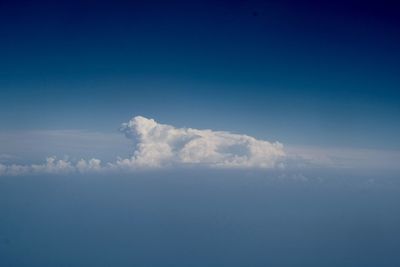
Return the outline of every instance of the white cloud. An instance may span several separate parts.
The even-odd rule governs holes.
[[[23,165],[16,164],[8,165],[0,164],[0,175],[8,175],[13,176],[29,174],[45,174],[43,173],[52,174],[65,174],[74,172],[76,168],[71,162],[66,159],[59,160],[54,157],[48,157],[45,163],[41,164]]]
[[[35,164],[31,165],[32,171],[35,173],[42,173],[59,174],[63,174],[70,173],[75,171],[75,167],[72,163],[67,160],[69,159],[58,160],[54,157],[50,157],[46,159],[46,164],[36,165]]]
[[[6,175],[7,167],[7,166],[3,164],[0,163],[0,176],[4,175],[5,173]]]
[[[156,167],[182,165],[196,165],[212,167],[233,168],[246,168],[250,167],[265,168],[273,168],[277,166],[285,155],[282,144],[278,142],[272,143],[254,138],[246,135],[233,134],[228,132],[207,130],[200,130],[189,128],[176,128],[172,126],[158,123],[155,120],[137,116],[122,125],[121,130],[127,137],[133,141],[135,148],[134,152],[131,158],[118,161],[116,164],[127,167]]]
[[[131,156],[127,158],[119,158],[114,162],[103,163],[98,159],[73,161],[66,159],[58,159],[54,157],[49,157],[44,164],[20,165],[14,164],[10,165],[0,164],[0,175],[50,174],[87,173],[101,173],[113,171],[127,171],[146,168],[192,166],[218,168],[260,168],[269,169],[281,166],[285,155],[282,144],[278,142],[272,143],[244,135],[234,134],[222,131],[200,130],[189,128],[176,128],[172,126],[158,123],[154,120],[138,116],[133,118],[129,122],[122,124],[121,130],[133,143],[133,150]]]
[[[93,158],[88,161],[81,159],[81,160],[77,162],[76,167],[77,171],[78,171],[81,173],[95,172],[99,172],[103,170],[104,168],[101,164],[101,160]]]
[[[3,165],[3,169],[2,174],[5,175],[15,176],[20,175],[30,174],[32,173],[32,169],[30,165],[21,165],[14,164],[10,165]]]
[[[127,138],[113,134],[105,134],[74,130],[32,132],[23,134],[5,133],[0,133],[0,142],[2,150],[0,156],[0,176],[12,176],[32,174],[70,174],[75,173],[90,174],[131,172],[139,169],[160,168],[166,167],[173,168],[187,167],[206,168],[215,168],[280,169],[283,165],[287,171],[303,169],[324,168],[366,170],[399,170],[400,151],[377,150],[333,147],[334,148],[294,146],[285,146],[285,151],[279,142],[270,142],[256,139],[250,136],[230,133],[224,131],[202,130],[187,128],[177,128],[170,125],[161,124],[152,119],[137,116],[122,125],[120,130]],[[47,158],[45,162],[40,164],[16,164],[16,162],[28,162],[33,161],[22,156],[30,152],[35,152],[38,147],[43,147],[52,154],[51,149],[57,150],[58,157],[72,151],[72,159],[66,158],[61,159],[54,156]],[[18,144],[17,151],[13,150],[11,140]],[[90,157],[93,155],[100,156],[103,160]],[[130,150],[130,156],[116,157],[120,155],[128,155]],[[105,155],[108,150],[109,155]]]

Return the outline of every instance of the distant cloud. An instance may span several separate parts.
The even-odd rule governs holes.
[[[378,170],[399,170],[400,155],[400,151],[396,150],[385,150],[360,148],[338,147],[326,147],[304,146],[289,146],[284,147],[287,154],[285,162],[285,166],[291,168],[324,168],[347,169],[369,170],[373,169]]]
[[[91,174],[126,173],[138,170],[164,168],[187,168],[254,169],[260,170],[283,169],[288,172],[324,168],[357,170],[361,171],[378,170],[399,171],[400,151],[394,150],[380,150],[353,148],[298,146],[286,145],[284,150],[282,143],[259,140],[247,135],[235,134],[225,131],[203,130],[188,128],[177,128],[170,125],[162,124],[148,118],[137,116],[120,126],[120,133],[100,133],[81,130],[65,130],[13,132],[0,132],[0,176],[14,176],[39,174]],[[38,149],[41,158],[47,155],[56,155],[47,158],[44,163],[36,164],[28,164],[37,160],[27,155],[37,153]],[[72,157],[63,157],[66,153]]]
[[[89,159],[93,157],[99,158],[105,161],[114,161],[118,156],[129,155],[129,147],[132,142],[114,128],[109,132],[98,132],[81,129],[33,130],[15,131],[0,131],[0,163],[6,164],[19,163],[36,162],[50,156],[57,156],[57,158],[62,158],[66,155],[75,160],[82,158]]]
[[[13,155],[2,153],[4,154],[0,154],[0,163],[2,163],[9,162],[9,161],[18,159],[19,158]]]
[[[77,162],[76,167],[77,171],[81,173],[95,172],[99,172],[105,169],[102,167],[101,162],[101,160],[93,158],[88,161],[81,159],[81,160]]]
[[[257,168],[270,169],[282,166],[285,155],[282,143],[277,142],[273,143],[256,139],[246,135],[234,134],[222,131],[200,130],[189,128],[176,128],[172,126],[158,123],[153,119],[137,116],[122,125],[120,130],[133,142],[131,157],[118,159],[114,162],[103,163],[98,159],[73,161],[66,159],[58,159],[54,157],[49,157],[44,164],[21,165],[15,164],[10,165],[0,164],[0,175],[52,174],[85,173],[98,173],[128,171],[139,169],[169,167],[192,166],[214,168]]]
[[[71,173],[76,171],[76,166],[72,164],[69,160],[65,159],[61,160],[54,157],[48,157],[45,163],[41,164],[22,165],[16,164],[8,165],[0,164],[0,175],[8,175],[15,176],[19,175],[36,174],[64,174]]]
[[[131,158],[118,161],[117,164],[135,167],[155,167],[188,164],[186,165],[198,165],[216,167],[235,168],[248,167],[269,168],[273,168],[277,166],[285,155],[282,144],[277,142],[273,143],[261,140],[245,135],[234,134],[222,131],[200,130],[189,128],[176,128],[172,126],[158,123],[155,120],[137,116],[122,125],[121,130],[128,138],[132,140],[135,147],[134,153]]]

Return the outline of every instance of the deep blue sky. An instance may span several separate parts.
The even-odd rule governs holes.
[[[400,145],[400,4],[387,1],[322,0],[318,1],[171,1],[34,1],[0,0],[0,266],[304,266],[328,266],[353,267],[400,266],[400,209],[400,181],[399,177]],[[284,168],[268,170],[238,169],[171,168],[124,173],[122,168],[112,172],[78,174],[76,162],[80,159],[101,158],[105,167],[119,156],[125,160],[134,151],[132,141],[117,132],[119,125],[137,114],[179,127],[208,128],[246,134],[265,140],[280,140],[285,146]],[[45,157],[54,155],[60,158],[68,154],[76,171],[64,175],[53,165],[39,165]]]
[[[95,131],[115,131],[120,123],[135,115],[144,115],[172,125],[234,131],[284,143],[389,149],[400,149],[400,90],[400,26],[399,5],[388,1],[236,1],[158,1],[107,2],[95,1],[26,1],[0,1],[0,127],[1,131],[40,129],[87,129]]]

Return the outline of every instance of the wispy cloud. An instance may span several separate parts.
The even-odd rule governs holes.
[[[400,166],[399,164],[400,160],[400,151],[394,150],[386,150],[358,148],[338,147],[327,147],[305,146],[297,146],[289,145],[285,147],[287,154],[286,165],[290,164],[295,167],[300,168],[325,168],[348,169],[371,170],[371,169],[380,170],[399,170]]]
[[[12,161],[18,159],[18,157],[14,155],[3,153],[4,154],[0,154],[0,163],[8,163],[6,162]]]
[[[5,156],[0,158],[0,163],[21,163],[36,162],[45,158],[51,155],[62,159],[66,154],[72,159],[89,158],[94,157],[102,159],[104,161],[110,161],[122,155],[129,155],[129,149],[130,141],[124,137],[121,133],[117,132],[117,128],[110,132],[98,132],[74,129],[75,130],[38,130],[16,131],[4,131],[0,132],[0,154],[5,154]],[[13,159],[10,158],[12,155]]]

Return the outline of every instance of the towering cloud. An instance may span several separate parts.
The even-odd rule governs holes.
[[[233,134],[228,132],[207,130],[200,130],[188,128],[176,128],[172,126],[158,123],[155,120],[137,116],[122,125],[121,130],[127,137],[133,141],[134,147],[134,152],[131,158],[119,161],[118,164],[137,167],[154,167],[180,165],[194,165],[214,167],[250,167],[271,168],[276,167],[285,154],[282,146],[279,142],[272,143],[254,138],[246,135]]]
[[[44,164],[20,165],[14,164],[10,165],[0,164],[0,175],[12,175],[41,174],[45,173],[54,174],[81,173],[99,173],[121,171],[128,171],[146,168],[174,167],[191,166],[217,168],[263,168],[268,169],[277,167],[282,163],[285,156],[282,144],[277,142],[273,143],[261,140],[245,135],[234,134],[222,131],[200,130],[189,128],[176,128],[172,126],[158,123],[152,119],[139,116],[132,118],[128,123],[123,123],[120,129],[133,144],[131,157],[125,158],[120,158],[114,162],[102,164],[99,159],[81,160],[75,162],[65,159],[58,159],[49,156]]]

